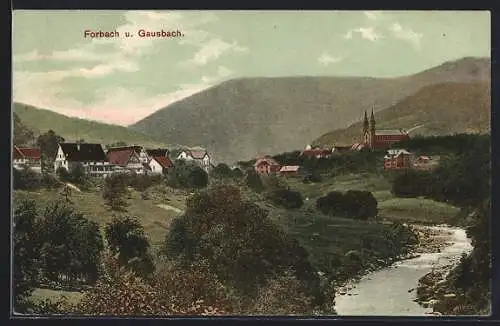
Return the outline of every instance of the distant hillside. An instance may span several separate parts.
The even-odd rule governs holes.
[[[346,127],[360,120],[364,111],[374,106],[376,112],[396,104],[425,86],[448,82],[468,83],[473,82],[490,82],[490,58],[465,58],[457,61],[450,62],[414,75],[396,78],[328,77],[247,78],[231,80],[201,92],[161,109],[132,126],[135,130],[153,135],[170,143],[178,143],[190,146],[205,146],[213,153],[218,161],[233,162],[237,160],[251,159],[257,155],[276,153],[301,148],[321,135],[333,130]]]
[[[31,145],[34,141],[34,135],[33,131],[26,127],[17,114],[14,112],[12,116],[13,122],[13,143],[14,145],[23,146],[27,146]]]
[[[414,127],[423,126],[414,130],[410,135],[443,135],[456,133],[469,132],[485,133],[490,132],[491,110],[491,85],[487,83],[445,83],[436,85],[428,86],[399,102],[395,105],[376,113],[376,126],[381,129],[400,128],[408,130]],[[320,146],[327,145],[346,145],[361,140],[362,134],[362,120],[345,129],[339,129],[323,135],[312,143]]]
[[[19,128],[28,128],[33,131],[36,136],[51,129],[66,139],[66,141],[74,141],[82,139],[88,142],[94,142],[104,144],[102,145],[123,141],[129,144],[143,144],[146,146],[157,146],[164,145],[162,142],[158,141],[152,136],[143,134],[125,127],[101,123],[77,118],[69,117],[47,110],[38,108],[20,103],[14,103],[14,140],[17,133],[21,132]]]

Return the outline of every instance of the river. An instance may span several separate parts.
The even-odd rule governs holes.
[[[446,242],[441,252],[431,252],[423,253],[418,257],[397,262],[386,268],[370,273],[363,277],[342,295],[338,293],[335,299],[335,305],[338,315],[351,316],[357,315],[370,316],[416,316],[427,315],[432,312],[432,308],[425,308],[413,301],[416,297],[416,290],[411,290],[417,287],[419,279],[436,268],[441,268],[458,263],[462,253],[468,253],[473,249],[464,229],[445,226],[424,227],[418,227],[436,231]]]

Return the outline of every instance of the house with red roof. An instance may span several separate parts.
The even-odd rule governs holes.
[[[415,154],[411,153],[404,149],[389,149],[384,157],[384,168],[388,170],[401,169],[408,169],[413,167],[414,155]]]
[[[40,148],[34,148],[18,147],[14,144],[13,149],[12,159],[13,167],[19,169],[26,167],[38,172],[41,172],[41,152]]]
[[[257,173],[262,174],[266,174],[275,173],[279,172],[281,167],[279,163],[270,157],[264,157],[256,160],[254,164],[254,168]]]
[[[332,150],[316,147],[312,147],[308,145],[301,153],[300,156],[315,158],[328,158],[332,155]]]
[[[210,156],[206,150],[202,149],[183,149],[178,155],[176,159],[194,163],[198,165],[208,173],[211,167],[211,160]]]
[[[118,166],[128,171],[137,173],[138,174],[146,174],[149,168],[148,165],[148,160],[146,151],[140,146],[125,146],[123,147],[115,147],[109,148],[106,154],[107,159],[109,163],[113,165]]]
[[[172,162],[168,157],[164,156],[155,156],[150,160],[149,164],[150,172],[148,173],[159,175],[165,175],[169,173],[172,168],[174,168],[174,164]]]

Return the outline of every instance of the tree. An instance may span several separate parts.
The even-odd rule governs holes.
[[[40,264],[39,260],[40,252],[40,241],[39,237],[37,209],[35,202],[31,200],[22,200],[14,210],[13,247],[13,285],[14,307],[16,311],[21,312],[26,309],[27,299],[33,290],[38,279],[38,271]]]
[[[82,277],[90,282],[96,279],[99,259],[103,246],[103,241],[100,233],[98,224],[85,218],[83,215],[75,211],[74,207],[65,203],[55,202],[48,206],[43,213],[43,218],[41,219],[39,232],[43,243],[40,255],[43,265],[43,272],[48,279],[54,281],[60,281],[62,275],[69,283]]]
[[[316,200],[316,205],[317,209],[321,211],[324,214],[335,216],[339,216],[340,217],[345,215],[344,206],[344,198],[343,193],[336,191],[332,191],[325,196],[321,197]]]
[[[113,210],[118,211],[123,210],[127,203],[124,197],[126,196],[127,190],[128,177],[124,174],[120,173],[116,173],[106,177],[104,184],[103,193],[103,198],[108,206]]]
[[[212,176],[219,179],[223,179],[230,178],[233,176],[233,172],[230,167],[226,164],[225,163],[221,163],[214,167],[214,168],[211,172]]]
[[[189,172],[187,180],[187,183],[190,188],[203,188],[207,186],[208,184],[208,174],[201,168],[196,166]]]
[[[344,208],[347,216],[356,219],[360,219],[367,220],[365,219],[376,217],[378,213],[378,203],[376,199],[371,192],[365,191],[349,190],[344,194],[343,198],[344,204]]]
[[[18,115],[14,112],[13,113],[13,144],[18,146],[23,145],[27,145],[34,141],[34,133],[29,128],[24,125]]]
[[[261,193],[264,189],[264,185],[260,176],[255,170],[249,170],[246,177],[245,182],[245,183],[248,187],[256,192]]]
[[[303,205],[303,201],[302,196],[300,192],[287,189],[279,188],[281,189],[276,189],[272,191],[267,194],[267,198],[271,200],[275,204],[291,209],[295,209],[299,208]]]
[[[106,239],[111,253],[118,255],[121,265],[129,267],[140,276],[150,276],[154,269],[152,258],[148,252],[150,245],[148,240],[144,232],[144,229],[136,217],[126,216],[115,216],[111,222],[106,225],[105,230]]]
[[[252,203],[244,201],[238,188],[230,185],[221,185],[196,194],[190,197],[187,202],[187,209],[184,216],[180,217],[172,234],[167,234],[163,252],[167,254],[169,258],[183,261],[187,263],[198,262],[201,258],[209,263],[210,268],[226,286],[234,287],[243,297],[255,297],[259,286],[264,284],[268,278],[281,273],[284,269],[289,268],[294,269],[296,277],[306,283],[309,290],[320,300],[319,280],[315,270],[308,260],[308,253],[295,239],[291,238],[270,219],[267,211]]]
[[[65,141],[64,138],[56,134],[53,130],[50,130],[45,133],[41,134],[37,139],[37,146],[41,149],[42,163],[42,167],[45,169],[51,169],[58,149],[58,144]]]
[[[71,172],[69,178],[72,182],[79,184],[83,184],[86,180],[87,175],[84,166],[80,163],[79,162]]]
[[[65,167],[61,166],[59,167],[58,167],[56,171],[56,175],[58,176],[61,181],[65,182],[69,181],[70,177],[70,175],[68,171]]]

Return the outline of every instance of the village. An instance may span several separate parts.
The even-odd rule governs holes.
[[[86,173],[91,177],[106,177],[113,173],[132,173],[150,175],[167,175],[175,166],[175,162],[180,160],[194,164],[200,167],[208,174],[214,166],[214,161],[207,149],[197,148],[168,149],[164,148],[149,149],[140,145],[112,147],[103,150],[103,145],[95,143],[72,143],[65,142],[59,143],[53,166],[54,173],[63,168],[69,172],[73,171],[78,165],[82,165]],[[299,156],[320,159],[328,159],[334,155],[341,155],[346,152],[366,150],[385,150],[383,168],[387,170],[404,170],[408,169],[427,170],[431,169],[437,165],[438,159],[423,155],[417,156],[413,153],[403,148],[390,148],[395,144],[409,139],[409,133],[402,129],[384,130],[377,130],[373,110],[369,121],[365,110],[363,126],[363,137],[361,142],[357,142],[349,146],[320,147],[308,145],[301,152]],[[255,158],[254,171],[260,174],[276,174],[280,176],[302,176],[301,165],[281,165],[270,156]],[[41,174],[41,148],[13,146],[13,167],[17,169],[28,168]],[[233,165],[233,169],[241,167]]]

